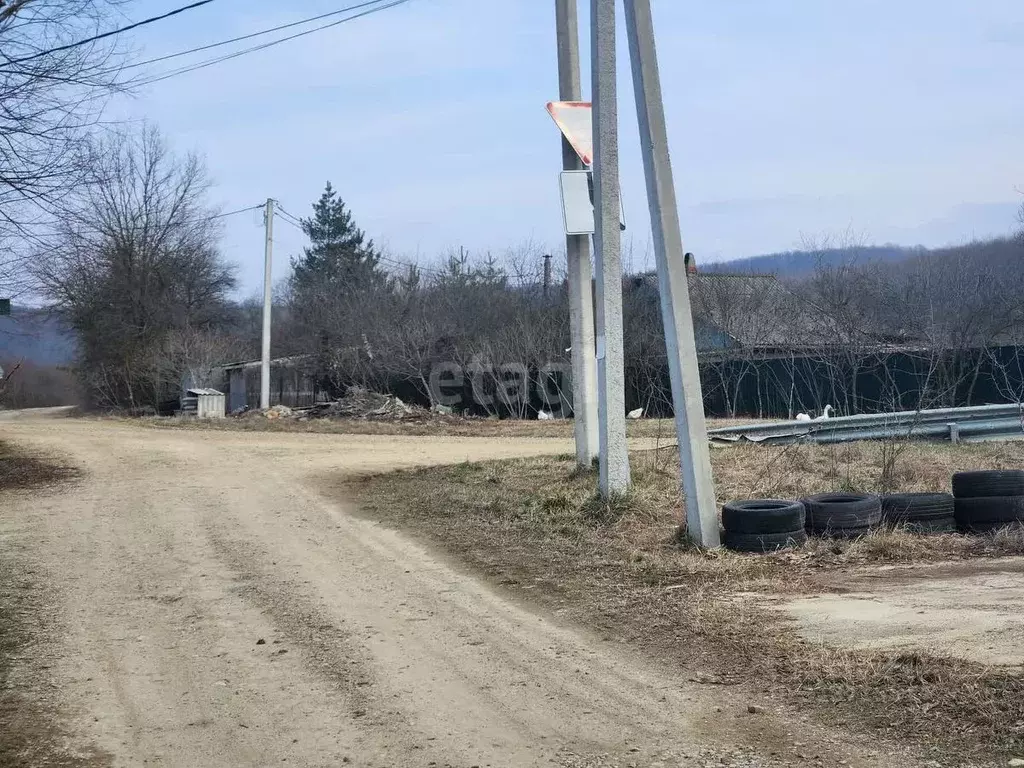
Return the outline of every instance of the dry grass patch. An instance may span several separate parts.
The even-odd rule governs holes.
[[[529,459],[407,471],[350,481],[362,506],[370,516],[419,534],[502,585],[602,633],[676,662],[706,682],[746,685],[818,713],[820,719],[915,742],[933,756],[987,759],[1024,750],[1024,685],[1019,675],[965,661],[918,654],[838,650],[802,641],[786,618],[767,604],[782,596],[844,590],[844,572],[868,563],[909,563],[1024,554],[1024,528],[984,537],[946,536],[921,537],[898,530],[881,530],[858,541],[816,540],[802,550],[759,556],[693,549],[677,533],[683,514],[677,479],[677,454],[673,449],[633,454],[634,491],[607,504],[595,494],[596,474],[577,470],[571,457]],[[746,445],[712,452],[720,500],[767,496],[796,498],[816,492],[840,489],[879,491],[886,457],[883,445],[867,444],[774,448]],[[913,444],[904,447],[898,469],[902,490],[948,490],[952,472],[959,469],[1017,467],[1024,465],[1024,446],[1016,444],[961,446]]]
[[[21,489],[56,483],[75,477],[75,470],[50,458],[46,458],[30,455],[6,442],[0,441],[0,491],[11,489]]]
[[[796,444],[791,446],[769,447],[747,444],[714,450],[712,455],[718,492],[722,499],[766,497],[798,498],[809,493],[830,491],[883,492],[950,491],[952,474],[958,471],[976,469],[1017,469],[1024,465],[1024,445],[1016,442],[951,445],[947,443],[909,442],[894,444],[890,442],[861,442],[834,445]],[[900,451],[894,463],[889,463],[893,449]]]
[[[289,418],[272,420],[255,416],[212,420],[172,417],[145,417],[129,421],[155,427],[202,430],[284,433],[355,434],[410,436],[505,437],[572,439],[573,435],[573,422],[569,420],[554,420],[544,421],[509,419],[463,418],[447,416],[434,416],[430,418],[394,421],[347,418],[331,418],[298,420]],[[627,421],[627,433],[629,437],[661,440],[667,444],[675,442],[675,428],[673,419],[644,419]],[[751,420],[710,419],[708,423],[709,429],[747,423]]]

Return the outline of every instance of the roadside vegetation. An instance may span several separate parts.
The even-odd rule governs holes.
[[[610,641],[621,641],[682,666],[696,681],[714,685],[736,685],[834,724],[915,744],[942,767],[1018,756],[1024,745],[1024,680],[1015,672],[918,652],[842,650],[804,641],[776,605],[780,597],[846,591],[847,575],[866,565],[919,563],[1024,554],[1024,529],[1008,529],[990,536],[921,536],[885,529],[857,541],[814,540],[804,549],[762,556],[693,550],[678,534],[683,515],[677,484],[677,452],[673,449],[633,453],[634,491],[607,504],[594,494],[594,473],[579,471],[572,457],[527,459],[407,471],[352,480],[346,491],[355,495],[368,516],[423,537],[499,585],[592,629]],[[894,470],[885,443],[863,443],[844,446],[736,447],[712,451],[720,500],[766,496],[793,498],[826,490],[877,491],[897,478],[900,491],[948,490],[952,471],[973,468],[1015,468],[1024,463],[1024,446],[1014,443],[959,446],[907,443]]]
[[[269,419],[255,416],[250,418],[204,419],[169,417],[152,417],[131,421],[153,427],[221,431],[241,431],[282,433],[309,433],[426,436],[549,438],[573,439],[572,420],[474,419],[436,416],[420,420],[391,420],[383,421],[352,418],[295,420],[291,419]],[[648,438],[668,445],[675,443],[675,427],[672,419],[627,420],[627,436],[635,438]],[[756,422],[756,419],[708,419],[708,429]]]

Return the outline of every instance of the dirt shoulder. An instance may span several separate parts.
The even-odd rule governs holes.
[[[17,527],[0,520],[0,766],[42,765],[80,768],[108,765],[107,755],[77,743],[63,723],[64,714],[47,673],[50,665],[51,637],[60,631],[60,618],[53,613],[54,602],[49,591],[46,566],[32,559]],[[54,458],[28,454],[0,440],[0,518],[16,500],[31,499],[34,494],[71,482],[79,475],[76,469]]]
[[[368,516],[420,536],[505,589],[607,637],[684,668],[691,679],[713,686],[734,686],[755,700],[768,700],[825,725],[891,743],[912,745],[921,758],[942,766],[1003,764],[1024,752],[1024,682],[1017,667],[997,668],[942,653],[887,647],[848,648],[807,638],[778,602],[815,595],[841,595],[881,565],[908,581],[911,563],[999,563],[994,558],[1024,554],[1024,535],[1015,531],[991,537],[944,536],[929,538],[885,532],[857,542],[823,542],[798,553],[752,556],[690,551],[677,542],[676,527],[683,514],[677,489],[674,450],[633,454],[635,490],[628,499],[609,507],[594,496],[595,477],[576,471],[571,459],[527,459],[408,471],[360,479],[345,485]],[[885,462],[880,446],[866,444],[831,448],[768,449],[751,445],[712,453],[721,498],[792,497],[835,488],[874,490]],[[1024,463],[1024,445],[993,444],[967,447],[908,446],[896,471],[902,490],[947,489],[952,469],[1013,467]]]

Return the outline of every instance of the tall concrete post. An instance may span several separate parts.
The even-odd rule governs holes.
[[[625,0],[626,20],[634,83],[634,87],[659,281],[661,303],[680,456],[682,483],[686,505],[687,529],[691,538],[701,546],[719,547],[719,530],[693,324],[688,289],[688,282],[669,149],[650,0]]]
[[[265,410],[270,407],[271,336],[272,280],[272,263],[274,200],[269,198],[266,202],[265,217],[265,258],[264,281],[264,293],[262,341],[261,376],[260,405],[261,409]]]
[[[589,237],[570,235],[566,240],[568,286],[570,313],[573,407],[577,465],[589,468],[599,453],[597,386],[597,363],[595,349],[594,311]],[[565,101],[580,101],[582,97],[580,65],[577,0],[555,0],[559,80],[559,99]],[[566,138],[562,137],[563,170],[582,170],[584,165]]]
[[[616,68],[616,0],[591,0],[593,109],[594,121],[594,151],[595,242],[597,281],[597,346],[600,437],[601,442],[600,487],[604,497],[627,491],[630,485],[630,470],[626,438],[622,298],[622,285]]]

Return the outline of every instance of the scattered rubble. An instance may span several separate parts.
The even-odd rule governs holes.
[[[266,410],[243,410],[232,414],[240,418],[261,417],[269,420],[290,419],[298,420],[335,418],[359,419],[383,421],[404,421],[423,420],[450,417],[453,409],[438,405],[433,412],[418,406],[408,404],[395,396],[375,392],[359,387],[351,387],[340,400],[318,403],[311,406],[291,408],[283,405],[276,405]]]
[[[281,405],[276,405],[260,413],[269,420],[273,420],[292,417],[294,414],[293,410],[287,406]]]

